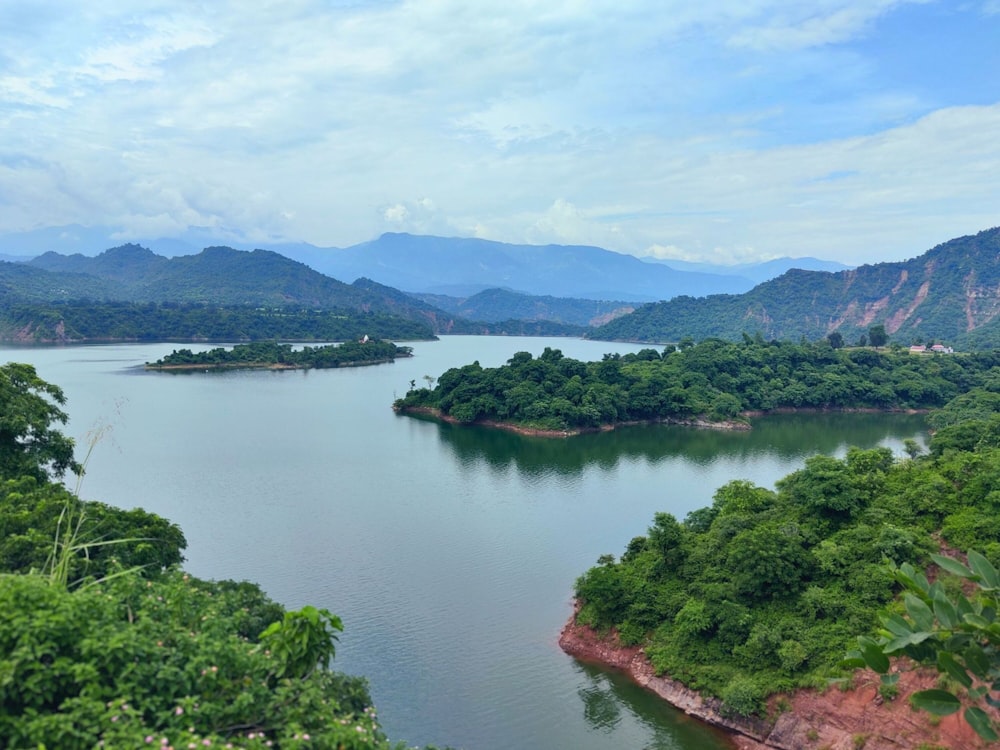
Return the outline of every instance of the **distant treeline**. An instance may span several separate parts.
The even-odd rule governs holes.
[[[76,301],[67,303],[11,305],[0,309],[0,340],[24,343],[124,340],[137,341],[188,340],[227,341],[251,341],[273,339],[304,341],[343,341],[359,339],[364,336],[401,340],[427,340],[435,337],[427,323],[383,313],[367,313],[350,310],[320,310],[304,308],[262,308],[243,306],[221,306],[192,303],[144,303]]]
[[[227,367],[253,367],[282,366],[292,368],[329,368],[394,361],[398,357],[411,355],[412,348],[398,345],[391,342],[372,339],[363,341],[352,341],[341,344],[316,347],[306,346],[297,350],[290,345],[274,342],[259,342],[237,345],[230,349],[221,347],[198,353],[193,352],[189,349],[180,349],[146,366],[153,369],[164,368]]]
[[[526,352],[517,353],[503,367],[483,369],[478,362],[448,370],[438,378],[436,387],[413,389],[395,403],[396,409],[430,407],[461,422],[496,421],[543,429],[570,430],[634,421],[657,420],[734,420],[746,412],[764,412],[786,408],[844,409],[925,409],[939,406],[982,381],[991,367],[1000,362],[1000,353],[924,356],[870,349],[835,349],[826,342],[797,344],[748,340],[738,344],[714,339],[677,348],[647,349],[621,356],[609,353],[599,362],[584,362],[564,357],[560,350],[548,348],[537,358]]]

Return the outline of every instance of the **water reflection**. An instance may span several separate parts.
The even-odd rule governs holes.
[[[584,719],[593,730],[608,735],[614,733],[618,736],[631,734],[631,730],[641,730],[643,750],[681,750],[685,748],[698,747],[719,750],[736,747],[731,736],[724,731],[711,729],[664,702],[653,694],[637,685],[621,672],[605,670],[599,667],[577,662],[576,668],[583,684],[577,691],[583,705]]]
[[[731,431],[663,425],[650,425],[627,427],[608,432],[581,435],[563,439],[534,437],[490,428],[437,423],[437,433],[441,441],[455,456],[463,467],[473,471],[487,469],[502,475],[512,468],[527,477],[555,474],[574,476],[593,466],[606,470],[614,469],[624,460],[641,459],[651,463],[679,457],[695,464],[707,465],[722,457],[744,460],[766,453],[785,459],[794,459],[818,453],[834,454],[849,445],[870,448],[894,440],[900,435],[918,435],[926,429],[923,415],[889,414],[809,414],[805,415],[776,415],[756,420],[751,431]],[[427,419],[420,417],[400,417],[411,419]]]

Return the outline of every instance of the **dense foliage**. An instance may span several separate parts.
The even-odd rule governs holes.
[[[263,308],[243,306],[221,306],[201,304],[108,302],[75,301],[62,304],[9,305],[0,309],[0,339],[11,341],[69,341],[124,340],[147,341],[176,340],[241,341],[276,339],[300,341],[334,341],[358,339],[367,334],[374,337],[413,340],[434,338],[431,327],[425,322],[386,313],[361,312],[347,309],[315,309],[295,307]]]
[[[69,750],[96,747],[136,748],[148,745],[238,747],[378,748],[388,744],[379,730],[364,679],[339,674],[324,668],[338,620],[320,617],[320,611],[309,608],[275,618],[259,643],[261,610],[273,617],[281,612],[253,587],[211,584],[172,570],[153,581],[130,574],[74,592],[52,585],[42,576],[0,575],[0,736],[8,748],[47,747]]]
[[[152,573],[182,563],[186,541],[179,527],[162,518],[141,509],[123,510],[98,502],[84,502],[61,485],[26,475],[0,480],[0,571],[24,573],[47,570],[51,565],[55,546],[65,540],[75,538],[80,549],[67,560],[66,577],[71,585],[89,578],[103,578],[122,568],[140,567]]]
[[[952,240],[908,261],[876,264],[836,273],[792,270],[743,294],[719,294],[703,297],[683,296],[643,306],[630,315],[615,319],[587,335],[597,339],[660,342],[679,341],[682,337],[738,339],[744,333],[791,340],[819,339],[837,330],[849,344],[859,340],[872,324],[884,325],[894,340],[905,346],[936,340],[959,346],[983,348],[1000,343],[1000,327],[996,322],[997,290],[1000,286],[1000,227]],[[971,339],[970,333],[982,328],[982,332]]]
[[[128,511],[81,500],[54,479],[66,470],[83,471],[72,459],[72,443],[54,428],[65,419],[62,391],[39,379],[29,365],[9,364],[0,368],[4,439],[0,440],[0,747],[85,750],[93,748],[317,748],[321,750],[387,750],[391,745],[380,730],[365,680],[330,670],[342,621],[328,611],[308,606],[291,613],[272,601],[255,584],[196,580],[178,568],[186,542],[178,526],[140,509]]]
[[[624,642],[643,643],[656,669],[723,700],[726,709],[742,715],[761,712],[767,695],[799,686],[816,686],[841,672],[840,662],[858,634],[874,632],[879,614],[897,592],[894,576],[884,563],[923,565],[942,543],[955,548],[979,548],[992,563],[1000,562],[1000,505],[996,501],[1000,478],[1000,413],[978,418],[983,409],[967,402],[966,417],[935,433],[928,453],[896,461],[888,449],[850,449],[844,459],[815,455],[802,468],[779,481],[774,491],[738,480],[719,488],[712,506],[691,513],[682,523],[661,512],[645,536],[633,538],[619,560],[608,554],[576,582],[576,593],[582,605],[578,619],[600,629],[617,627]]]
[[[43,381],[30,364],[8,363],[0,367],[0,476],[16,476],[27,475],[41,479],[54,475],[61,476],[68,470],[79,472],[80,468],[73,456],[73,441],[61,433],[56,425],[66,423],[67,415],[62,409],[65,399],[61,388]]]
[[[237,345],[230,349],[220,347],[196,353],[188,349],[176,350],[146,367],[150,368],[191,367],[257,367],[278,365],[291,368],[330,368],[391,362],[398,357],[411,356],[411,348],[397,345],[391,342],[371,339],[362,341],[349,341],[342,344],[314,347],[306,346],[296,350],[289,344],[274,342],[263,342]]]
[[[397,409],[434,408],[461,422],[493,420],[555,430],[578,429],[638,420],[724,420],[737,418],[746,411],[767,411],[785,408],[841,409],[846,408],[902,409],[936,407],[983,380],[988,369],[1000,361],[995,354],[959,356],[921,356],[864,349],[833,349],[826,340],[816,344],[766,343],[748,338],[738,344],[715,340],[658,351],[651,348],[624,355],[605,355],[603,361],[587,363],[564,357],[559,350],[548,348],[537,358],[526,352],[517,353],[503,367],[483,368],[477,363],[448,370],[437,379],[436,388],[414,388],[395,404]]]

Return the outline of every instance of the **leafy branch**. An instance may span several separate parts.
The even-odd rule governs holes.
[[[882,675],[882,684],[890,686],[898,682],[900,672],[891,672],[891,659],[905,656],[921,664],[931,664],[965,689],[962,694],[939,688],[917,691],[910,696],[912,706],[938,716],[954,714],[964,707],[963,717],[980,737],[989,741],[1000,740],[995,710],[992,717],[983,707],[1000,708],[1000,575],[986,557],[971,549],[967,555],[968,566],[945,555],[931,555],[934,562],[944,571],[974,584],[975,592],[969,598],[961,592],[950,595],[941,579],[931,583],[925,574],[907,563],[897,566],[890,564],[891,575],[904,587],[903,604],[907,615],[893,613],[881,615],[882,628],[877,638],[858,637],[859,649],[851,652],[845,664],[857,667],[867,666]]]

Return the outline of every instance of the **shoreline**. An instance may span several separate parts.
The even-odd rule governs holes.
[[[726,717],[721,711],[721,700],[705,696],[666,676],[657,676],[641,646],[621,646],[614,630],[604,635],[575,622],[579,605],[575,604],[572,614],[560,633],[558,644],[563,651],[577,660],[622,672],[634,682],[689,716],[726,731],[736,750],[800,750],[807,748],[846,750],[862,747],[866,750],[915,750],[922,746],[946,750],[984,750],[991,745],[977,736],[958,714],[936,718],[911,708],[905,696],[914,691],[934,686],[939,676],[934,670],[916,670],[900,672],[900,696],[895,700],[885,701],[879,693],[880,676],[868,670],[858,670],[850,690],[831,687],[822,692],[803,688],[789,695],[773,696],[768,701],[768,718]]]
[[[396,358],[385,358],[376,360],[364,360],[345,362],[325,367],[317,367],[313,365],[299,365],[287,363],[271,363],[267,362],[251,363],[187,363],[158,365],[154,363],[146,363],[143,369],[161,371],[230,370],[243,369],[290,370],[323,369],[336,369],[348,367],[358,367],[390,363],[394,363]]]
[[[429,416],[446,423],[473,426],[481,426],[513,432],[521,435],[554,438],[565,438],[585,434],[592,434],[612,431],[620,427],[663,424],[732,431],[747,431],[752,428],[748,423],[730,420],[716,422],[700,419],[676,419],[664,418],[660,419],[627,421],[601,425],[597,427],[573,428],[562,430],[551,430],[529,427],[513,423],[488,420],[478,420],[467,423],[462,422],[449,415],[442,414],[439,408],[423,406],[394,407],[397,414],[416,414]]]
[[[748,431],[753,428],[748,421],[736,420],[713,421],[705,419],[666,418],[624,421],[593,427],[552,430],[529,427],[513,423],[485,420],[463,423],[451,416],[443,414],[439,408],[426,406],[392,407],[397,414],[416,414],[429,416],[446,423],[489,427],[528,436],[552,438],[565,438],[579,435],[613,431],[620,427],[651,425],[671,425],[728,431]],[[740,417],[746,420],[782,414],[831,414],[835,413],[880,414],[919,414],[928,413],[929,409],[882,409],[866,407],[814,408],[784,407],[766,411],[742,411]]]

